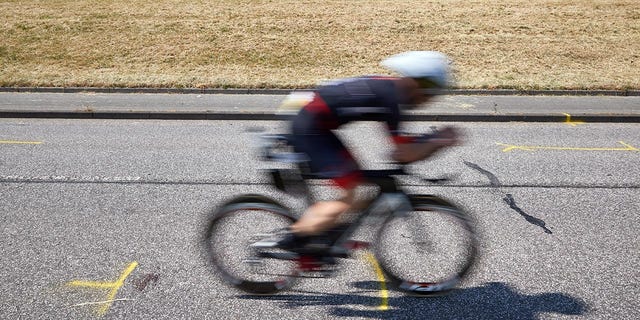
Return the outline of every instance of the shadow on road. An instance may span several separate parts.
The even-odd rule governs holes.
[[[427,298],[410,296],[390,297],[388,303],[389,309],[385,311],[377,309],[382,299],[370,293],[380,287],[376,281],[356,282],[351,285],[364,291],[348,294],[326,294],[319,292],[312,292],[292,291],[298,294],[285,294],[270,296],[261,296],[241,295],[241,299],[269,300],[281,302],[284,308],[292,309],[311,306],[328,306],[332,307],[328,312],[333,316],[390,319],[537,319],[543,314],[580,315],[585,314],[588,308],[585,302],[580,299],[561,293],[545,293],[532,295],[522,294],[506,283],[494,282],[471,288],[459,289],[445,296]],[[367,296],[359,294],[367,291]]]

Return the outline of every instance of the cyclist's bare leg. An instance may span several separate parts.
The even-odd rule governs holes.
[[[317,235],[329,229],[335,225],[341,214],[348,211],[354,206],[355,200],[355,187],[350,189],[344,189],[342,196],[339,200],[329,201],[323,201],[317,202],[308,208],[299,220],[290,227],[292,232],[301,236],[310,236]]]

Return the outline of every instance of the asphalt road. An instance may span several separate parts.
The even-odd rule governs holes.
[[[408,319],[536,319],[551,318],[634,319],[638,317],[639,277],[638,206],[640,179],[640,127],[634,124],[510,123],[460,123],[465,135],[465,144],[411,168],[430,177],[453,176],[450,185],[429,188],[407,179],[405,187],[414,192],[443,194],[474,214],[479,232],[481,257],[471,277],[457,291],[447,296],[427,299],[410,297],[390,290],[387,311],[382,311],[381,287],[372,266],[361,256],[343,262],[343,268],[334,278],[303,281],[291,291],[271,297],[248,296],[221,284],[204,261],[199,242],[207,214],[224,200],[241,193],[258,192],[272,196],[300,211],[301,205],[297,199],[275,192],[259,169],[266,168],[253,157],[248,127],[262,126],[272,133],[287,130],[283,122],[80,120],[0,119],[0,209],[1,214],[0,319],[72,319],[87,318],[126,319],[260,318],[267,319],[389,318]],[[342,133],[367,168],[381,168],[388,148],[377,124],[365,123],[350,126]],[[439,123],[413,122],[407,130],[421,131]],[[319,193],[326,195],[328,190],[318,186]]]

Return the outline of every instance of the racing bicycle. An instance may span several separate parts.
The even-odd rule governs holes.
[[[367,182],[377,188],[376,194],[352,221],[341,224],[329,231],[330,249],[321,255],[291,252],[257,245],[265,236],[284,229],[296,221],[297,217],[292,211],[274,199],[263,195],[253,194],[240,195],[224,203],[212,212],[207,223],[204,241],[208,260],[225,282],[243,291],[253,294],[272,294],[291,288],[297,281],[306,277],[326,277],[339,268],[339,260],[352,257],[356,249],[370,249],[390,283],[403,292],[416,295],[433,295],[445,293],[455,288],[470,270],[476,257],[477,245],[471,217],[450,201],[438,196],[410,194],[402,190],[397,177],[410,176],[403,165],[387,170],[364,170],[362,174]],[[259,152],[262,159],[267,161],[292,164],[293,169],[273,169],[269,171],[275,187],[291,194],[305,197],[308,203],[314,203],[309,181],[318,177],[309,173],[306,156],[292,151],[289,135],[261,134]],[[375,227],[369,242],[355,240],[356,231],[364,225]],[[445,179],[422,179],[431,183],[438,183]]]

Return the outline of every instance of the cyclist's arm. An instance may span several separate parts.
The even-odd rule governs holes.
[[[439,132],[424,139],[407,137],[394,137],[395,145],[395,149],[392,155],[393,160],[403,163],[409,163],[426,159],[434,153],[442,148],[454,145],[458,143],[458,134],[453,128],[448,127]]]
[[[447,127],[431,134],[416,137],[404,135],[400,129],[400,110],[397,101],[389,100],[386,105],[388,106],[389,114],[386,120],[389,132],[394,142],[395,149],[392,155],[393,160],[402,163],[409,163],[426,159],[440,149],[449,146],[454,145],[458,143],[458,135],[456,131],[453,127]]]
[[[397,145],[392,155],[393,160],[402,163],[409,163],[425,159],[443,147],[426,141],[425,143],[417,143],[403,144]]]

